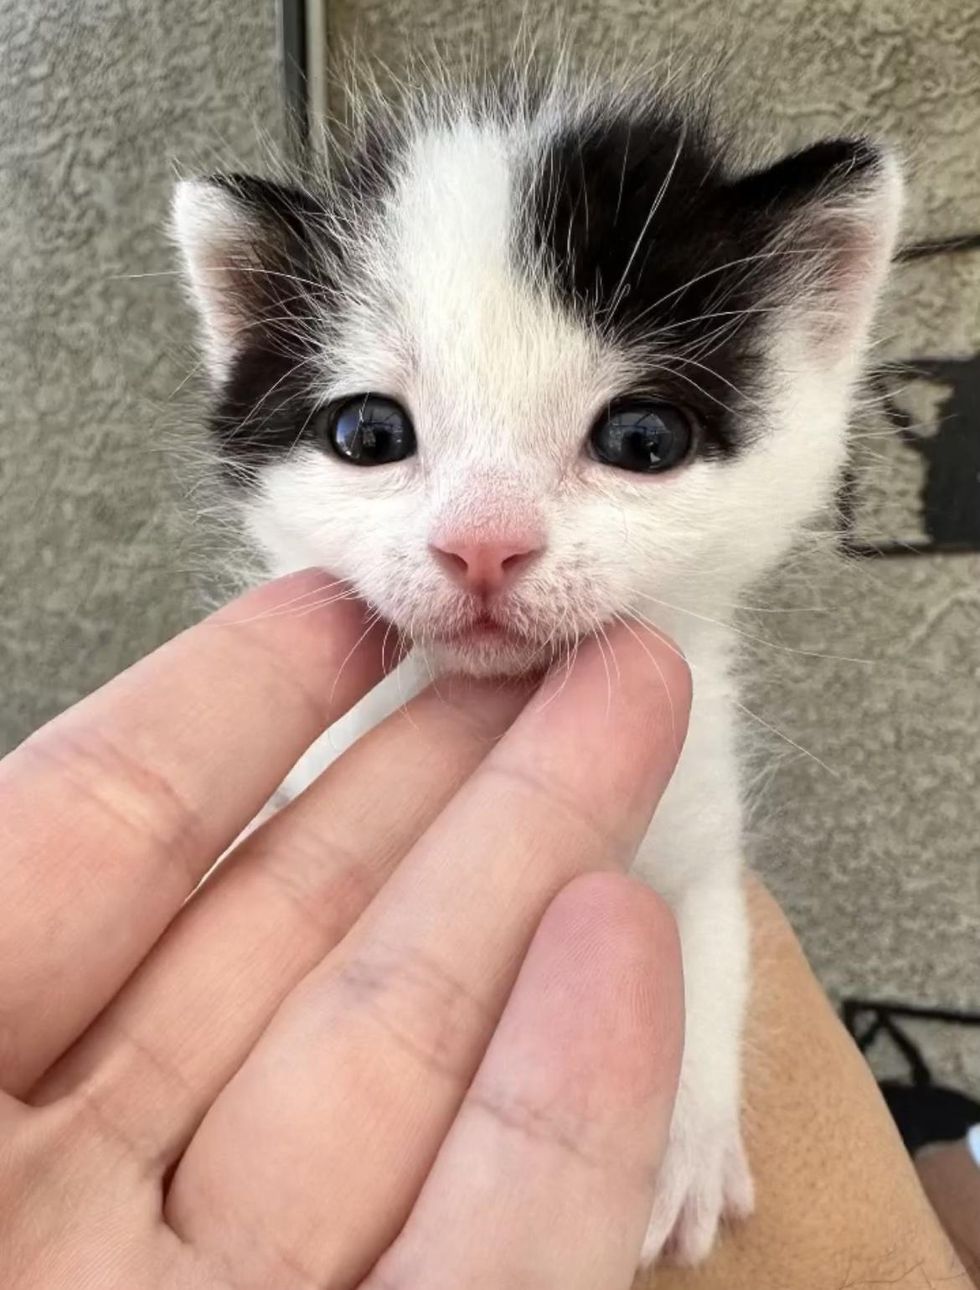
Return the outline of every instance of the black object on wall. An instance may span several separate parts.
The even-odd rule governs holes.
[[[857,491],[854,476],[846,481],[839,507],[844,535],[842,544],[847,553],[864,556],[901,556],[980,551],[980,353],[966,357],[920,356],[889,364],[871,373],[871,387],[887,423],[895,430],[904,445],[923,459],[925,472],[916,527],[921,536],[912,541],[889,541],[873,544],[861,539],[856,530]],[[899,392],[918,380],[946,388],[931,426],[917,427]],[[950,255],[980,252],[980,233],[940,242],[914,244],[900,250],[895,258],[897,264]]]
[[[939,405],[934,433],[926,437],[914,431],[909,415],[885,393],[885,404],[891,421],[908,447],[922,455],[926,465],[926,477],[922,495],[922,526],[928,538],[924,550],[980,550],[980,353],[964,359],[917,358],[897,369],[906,381],[920,379],[947,387],[947,393]]]
[[[309,138],[308,64],[306,0],[277,0],[279,45],[279,53],[288,135],[292,151],[299,162],[305,159]]]

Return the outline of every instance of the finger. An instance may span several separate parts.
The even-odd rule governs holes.
[[[551,678],[415,847],[337,951],[289,997],[255,1050],[206,1117],[177,1172],[167,1209],[179,1232],[221,1256],[233,1257],[238,1231],[248,1230],[256,1243],[248,1260],[257,1277],[289,1284],[297,1266],[328,1284],[354,1284],[398,1233],[481,1058],[531,936],[547,905],[569,880],[588,869],[628,865],[673,767],[688,702],[688,674],[671,647],[652,637],[611,632],[610,639],[620,677],[608,690],[606,662],[587,645],[569,675]]]
[[[151,1167],[166,1168],[180,1152],[209,1105],[238,1068],[286,994],[344,936],[405,853],[508,726],[528,697],[528,684],[448,680],[428,689],[357,742],[299,797],[241,844],[188,905],[122,992],[42,1082],[31,1098],[36,1105],[74,1094],[99,1107],[100,1118]]]
[[[665,1148],[678,1077],[683,1035],[683,995],[679,941],[669,909],[649,889],[621,877],[594,875],[577,879],[560,894],[545,915],[485,1057],[403,1232],[366,1282],[365,1290],[414,1285],[431,1290],[515,1286],[534,1290],[627,1290],[635,1272],[652,1203],[654,1179]]]
[[[318,734],[378,680],[382,670],[382,632],[369,626],[362,608],[318,574],[305,573],[265,586],[182,634],[34,735],[0,766],[0,1044],[0,1085],[16,1092],[30,1085],[99,1011],[139,962],[218,855],[227,847]]]

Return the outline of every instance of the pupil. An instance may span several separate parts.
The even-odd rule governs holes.
[[[354,414],[356,418],[355,426],[351,438],[351,447],[355,453],[371,457],[385,456],[390,444],[391,433],[384,425],[361,416],[360,411]]]
[[[649,474],[664,472],[681,463],[695,442],[693,430],[683,412],[668,404],[638,402],[620,406],[612,405],[605,419],[594,424],[590,437],[592,449],[599,460],[622,469]]]
[[[631,437],[633,451],[638,459],[654,464],[659,463],[662,454],[659,452],[661,436],[658,431],[651,427],[636,431]]]
[[[363,465],[381,465],[406,459],[415,452],[414,432],[405,412],[395,401],[374,395],[361,395],[347,400],[330,415],[325,426],[331,445],[336,453],[347,461]]]

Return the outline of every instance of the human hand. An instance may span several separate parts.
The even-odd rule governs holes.
[[[347,752],[310,789],[243,842],[192,897],[199,882],[273,791],[305,747],[382,676],[383,637],[352,600],[325,598],[321,576],[305,573],[258,590],[164,647],[36,735],[0,766],[0,1214],[0,1281],[7,1290],[238,1290],[408,1286],[614,1290],[628,1286],[640,1249],[677,1080],[682,1024],[679,952],[671,917],[653,893],[622,876],[672,770],[689,703],[688,676],[673,649],[649,633],[610,632],[611,657],[586,644],[569,672],[532,686],[449,681],[419,696]]]

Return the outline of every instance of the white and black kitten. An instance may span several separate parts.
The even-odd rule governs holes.
[[[741,171],[702,115],[649,94],[553,84],[541,91],[434,93],[368,121],[359,145],[328,181],[291,186],[237,175],[182,182],[175,198],[175,227],[203,324],[215,400],[213,437],[249,530],[275,573],[318,564],[343,578],[417,645],[401,672],[347,721],[347,740],[440,669],[504,674],[542,665],[617,619],[652,621],[677,640],[694,667],[694,708],[681,761],[635,866],[672,903],[682,932],[687,1000],[687,1037],[681,1088],[645,1252],[696,1262],[710,1250],[720,1218],[749,1213],[753,1189],[740,1134],[740,1038],[748,981],[748,935],[740,884],[742,855],[733,607],[742,588],[782,558],[809,517],[828,502],[845,455],[846,424],[877,298],[894,247],[901,199],[900,171],[890,153],[864,139],[823,142],[765,168]]]

